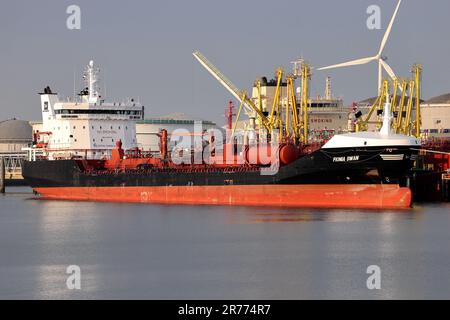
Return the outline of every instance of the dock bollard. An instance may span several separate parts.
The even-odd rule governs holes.
[[[4,160],[1,156],[0,161],[0,194],[4,194],[5,192],[5,167]]]

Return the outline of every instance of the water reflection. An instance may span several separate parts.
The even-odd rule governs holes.
[[[450,241],[450,216],[447,206],[419,206],[412,210],[398,211],[375,211],[292,209],[196,206],[180,206],[26,200],[35,198],[29,195],[14,195],[1,198],[2,212],[0,219],[0,297],[13,298],[142,298],[165,299],[282,299],[419,298],[423,297],[450,298],[450,250],[446,244]],[[73,263],[82,268],[82,290],[74,292],[66,288],[66,267]],[[379,265],[382,271],[382,291],[369,291],[366,287],[367,265]]]
[[[236,216],[235,210],[228,210],[231,212],[230,223],[269,223],[284,222],[288,223],[293,222],[314,222],[318,221],[339,222],[353,222],[371,220],[375,219],[387,221],[415,219],[420,219],[422,210],[412,208],[408,210],[391,211],[371,210],[331,210],[309,209],[278,209],[256,208],[246,208],[238,210],[245,216]]]

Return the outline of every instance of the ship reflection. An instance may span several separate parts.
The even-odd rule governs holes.
[[[418,219],[421,215],[421,208],[412,208],[408,210],[355,210],[347,209],[343,210],[337,209],[332,210],[314,209],[283,209],[285,210],[262,208],[246,208],[241,210],[242,215],[236,215],[235,210],[230,216],[228,222],[233,224],[240,223],[290,223],[323,221],[336,222],[352,222],[365,221],[374,219],[393,220],[403,220]]]

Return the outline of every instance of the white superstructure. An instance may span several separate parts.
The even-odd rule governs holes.
[[[36,132],[46,149],[49,159],[80,157],[94,159],[102,158],[108,155],[110,150],[114,148],[117,141],[121,139],[124,150],[133,148],[137,146],[136,137],[136,127],[135,122],[144,118],[144,106],[132,99],[125,102],[105,102],[98,88],[98,76],[99,70],[94,66],[94,62],[90,61],[85,71],[84,78],[86,86],[79,94],[79,98],[73,101],[62,102],[54,92],[47,86],[41,94],[41,106],[43,123],[41,132]]]

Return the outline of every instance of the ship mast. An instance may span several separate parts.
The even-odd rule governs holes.
[[[386,96],[386,101],[384,106],[383,119],[383,124],[380,130],[380,134],[384,136],[390,136],[392,132],[391,127],[391,123],[393,119],[393,116],[391,110],[391,106],[390,97],[388,93]]]
[[[98,73],[99,75],[99,70],[98,68],[94,68],[94,62],[95,61],[91,60],[88,65],[85,72],[85,76],[84,79],[85,79],[88,90],[89,95],[88,100],[89,103],[97,103],[99,98],[99,93],[98,84],[99,80]]]

